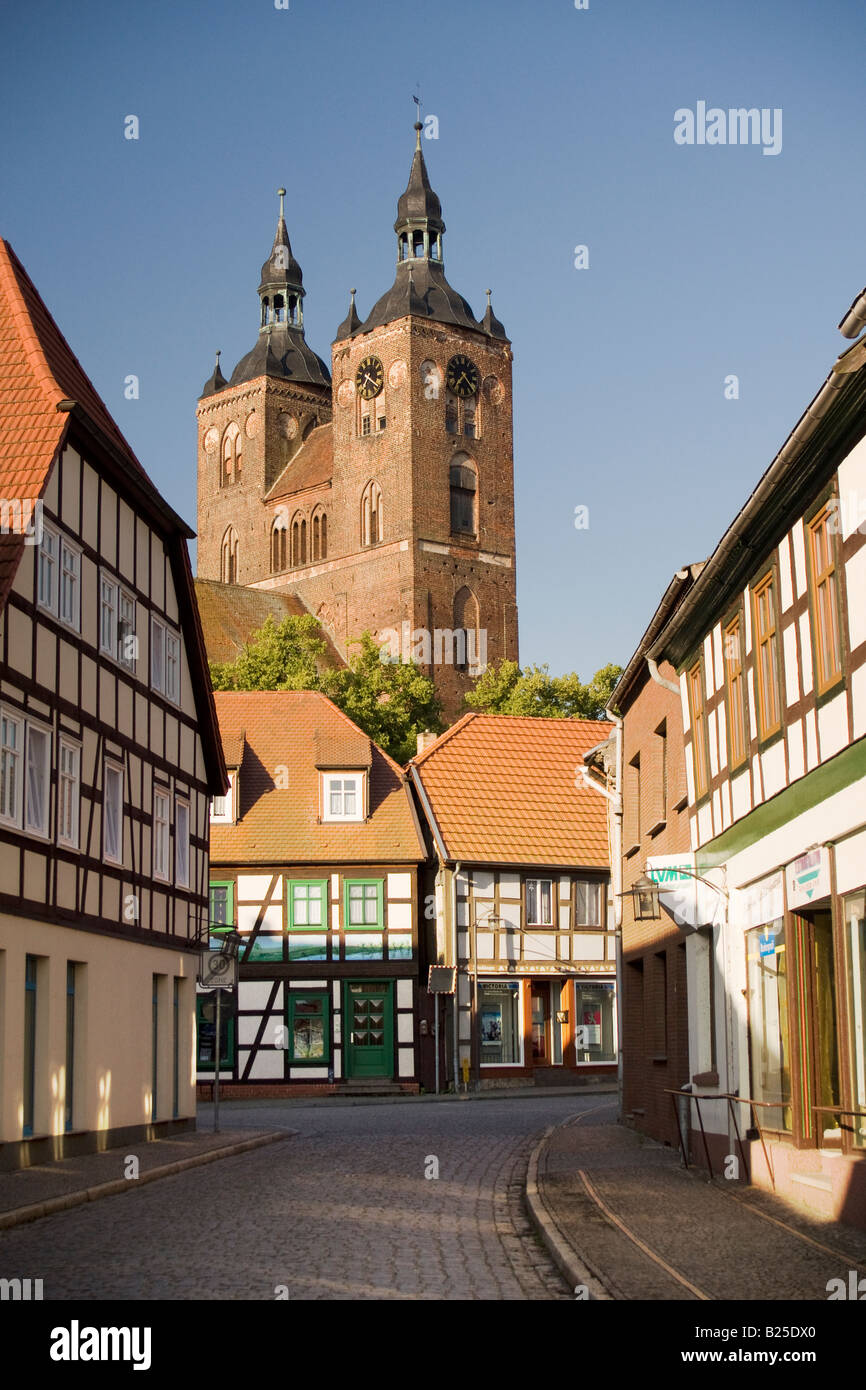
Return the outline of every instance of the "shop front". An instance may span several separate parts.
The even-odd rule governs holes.
[[[588,1074],[597,1070],[603,1073],[616,1065],[616,1035],[615,978],[535,975],[505,980],[480,975],[477,984],[473,1055],[477,1078],[481,1085],[500,1085],[508,1080],[552,1084],[572,1079],[575,1068]]]

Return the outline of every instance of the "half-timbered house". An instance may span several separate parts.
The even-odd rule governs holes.
[[[679,672],[693,857],[690,872],[699,876],[703,930],[689,932],[690,1073],[700,1102],[689,1101],[697,1152],[704,1158],[696,1105],[700,1104],[710,1160],[717,1166],[746,1157],[753,1179],[831,1216],[866,1224],[866,536],[866,371],[863,339],[843,354],[649,651],[650,659],[670,661]],[[856,333],[866,320],[866,293],[842,324]]]
[[[9,244],[0,245],[0,1167],[23,1166],[47,1157],[148,1137],[195,1123],[195,978],[208,912],[208,799],[225,791],[225,776],[187,554],[190,531],[153,486],[75,358]]]
[[[607,722],[468,714],[409,762],[410,775],[427,825],[435,864],[435,914],[429,919],[429,961],[457,968],[456,994],[445,1007],[438,998],[429,1003],[424,1082],[432,1087],[435,1068],[435,1008],[441,1009],[439,1076],[476,1085],[548,1084],[615,1073],[617,1060],[616,935],[611,922],[609,842],[605,802],[583,780],[584,754],[612,731]]]
[[[227,1095],[284,1095],[365,1089],[378,1091],[418,1091],[417,987],[419,964],[418,878],[427,852],[404,771],[326,697],[316,692],[216,692],[215,700],[229,770],[230,792],[213,803],[211,816],[211,920],[215,927],[234,925],[242,936],[237,999],[221,1030],[219,1067]],[[199,1078],[205,1095],[210,1093],[215,1061],[215,1029],[210,996],[199,994]]]

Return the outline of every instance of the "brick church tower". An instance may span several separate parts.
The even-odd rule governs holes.
[[[317,616],[342,654],[367,629],[396,656],[412,657],[433,676],[447,716],[453,719],[484,663],[518,658],[514,524],[511,347],[489,301],[481,321],[444,277],[442,207],[428,180],[418,123],[409,184],[399,200],[396,220],[397,260],[395,281],[362,322],[354,299],[332,345],[332,374],[304,342],[301,271],[292,254],[281,207],[274,248],[262,271],[259,340],[226,382],[218,365],[199,402],[199,576],[213,580],[293,593]]]

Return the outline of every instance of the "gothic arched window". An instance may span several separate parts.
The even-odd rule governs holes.
[[[477,532],[477,474],[475,466],[466,454],[457,454],[452,461],[449,469],[450,493],[450,525],[452,534],[463,534],[475,536]]]
[[[238,537],[234,527],[229,527],[224,534],[221,549],[220,577],[222,582],[235,585],[238,581],[238,562],[239,556]]]
[[[364,546],[375,544],[383,538],[383,506],[381,489],[375,481],[370,481],[366,487],[362,496],[361,509],[361,542]]]
[[[307,526],[306,521],[300,513],[296,513],[292,522],[291,561],[292,567],[298,567],[306,564],[307,552]]]
[[[456,632],[463,634],[462,638],[458,637],[458,649],[455,662],[456,669],[464,671],[482,669],[486,664],[486,652],[481,652],[479,621],[479,607],[477,599],[470,589],[464,586],[455,595],[453,607],[453,627]]]
[[[319,508],[313,515],[311,526],[311,558],[313,562],[327,559],[327,515]]]
[[[287,566],[287,538],[288,532],[286,516],[280,513],[273,522],[271,537],[271,568],[273,573],[283,572]]]
[[[238,481],[242,467],[242,438],[238,425],[232,421],[224,431],[221,454],[221,485],[225,486]]]

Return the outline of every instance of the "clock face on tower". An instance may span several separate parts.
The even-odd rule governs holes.
[[[446,384],[449,391],[461,398],[467,398],[473,395],[478,391],[479,383],[479,373],[477,368],[465,354],[457,354],[450,359],[446,372]]]
[[[365,399],[372,399],[382,391],[384,382],[384,372],[382,362],[375,356],[367,356],[361,361],[356,374],[356,385],[359,395]]]

